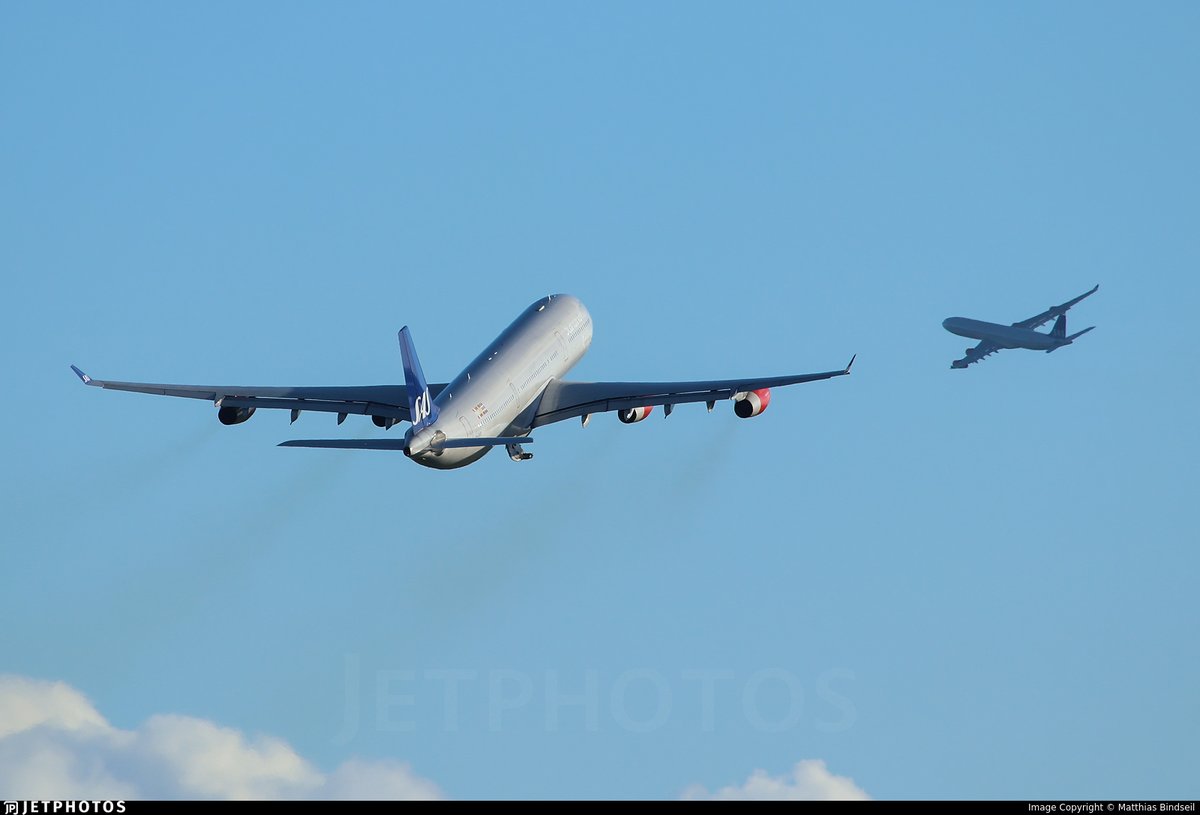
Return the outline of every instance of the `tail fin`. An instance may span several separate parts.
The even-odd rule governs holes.
[[[1066,339],[1066,315],[1062,314],[1057,319],[1051,332],[1051,336],[1060,339]]]
[[[403,364],[408,405],[413,426],[418,428],[437,420],[438,408],[433,402],[408,327],[404,326],[399,332],[398,336]]]

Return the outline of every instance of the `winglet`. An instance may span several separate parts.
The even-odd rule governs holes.
[[[844,374],[849,374],[853,365],[857,355],[854,354],[844,370]]]
[[[86,374],[76,366],[72,364],[70,367],[83,383],[89,385],[93,383],[91,377]]]

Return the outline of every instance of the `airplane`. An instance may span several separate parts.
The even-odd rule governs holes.
[[[1032,350],[1043,350],[1048,353],[1072,343],[1075,339],[1092,330],[1095,326],[1090,327],[1069,336],[1066,333],[1066,311],[1099,289],[1098,283],[1094,288],[1083,294],[1058,306],[1053,306],[1036,316],[1008,325],[999,324],[959,317],[948,318],[941,323],[947,331],[960,336],[980,340],[979,344],[965,351],[966,356],[951,362],[951,369],[963,369],[1002,349],[1022,348]],[[1056,317],[1056,323],[1048,334],[1034,330]]]
[[[405,384],[340,387],[266,387],[173,385],[97,380],[70,366],[84,384],[107,389],[210,400],[215,404],[219,421],[227,426],[245,422],[260,408],[289,410],[293,424],[303,410],[336,413],[339,426],[351,414],[370,416],[376,426],[387,429],[402,421],[412,423],[402,438],[346,439],[299,439],[281,442],[280,447],[397,450],[419,464],[436,469],[455,469],[477,461],[495,447],[504,446],[514,462],[533,458],[522,446],[533,441],[529,434],[538,427],[578,417],[586,428],[593,414],[614,411],[622,424],[643,422],[658,405],[668,417],[677,404],[705,402],[710,413],[718,400],[731,399],[736,417],[749,418],[760,415],[770,403],[772,388],[848,375],[855,358],[842,370],[782,376],[682,382],[575,382],[562,379],[591,346],[593,322],[585,306],[574,296],[558,294],[541,298],[529,306],[450,383],[427,383],[407,325],[398,334]]]

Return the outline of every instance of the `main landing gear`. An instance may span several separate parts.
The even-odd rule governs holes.
[[[516,461],[526,461],[533,458],[533,453],[524,451],[520,444],[506,444],[506,450],[511,460]]]

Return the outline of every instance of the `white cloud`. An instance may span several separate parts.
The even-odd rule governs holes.
[[[693,800],[866,800],[870,797],[848,777],[832,775],[822,760],[802,760],[793,767],[790,773],[780,776],[769,776],[764,770],[755,770],[741,786],[727,786],[712,792],[699,785],[688,788],[683,794],[683,798]]]
[[[280,739],[268,736],[247,737],[243,732],[199,718],[170,714],[153,716],[136,730],[114,728],[81,693],[65,683],[36,680],[13,675],[0,675],[0,786],[9,798],[108,799],[168,798],[351,798],[423,799],[443,797],[435,784],[414,774],[405,763],[348,759],[330,773],[324,773]]]
[[[331,772],[323,772],[281,739],[263,734],[250,737],[238,730],[199,718],[174,714],[157,714],[132,731],[111,726],[82,693],[65,683],[0,674],[0,787],[10,799],[135,799],[146,798],[282,799],[426,799],[443,797],[436,784],[415,774],[408,765],[396,761],[349,758]],[[700,785],[686,789],[682,798],[718,800],[864,800],[870,797],[849,778],[832,774],[821,760],[802,760],[783,776],[770,776],[756,769],[742,785],[724,787],[712,792]]]
[[[0,674],[0,739],[40,725],[46,725],[69,730],[107,727],[107,723],[83,696],[63,682],[35,682],[19,677]]]

